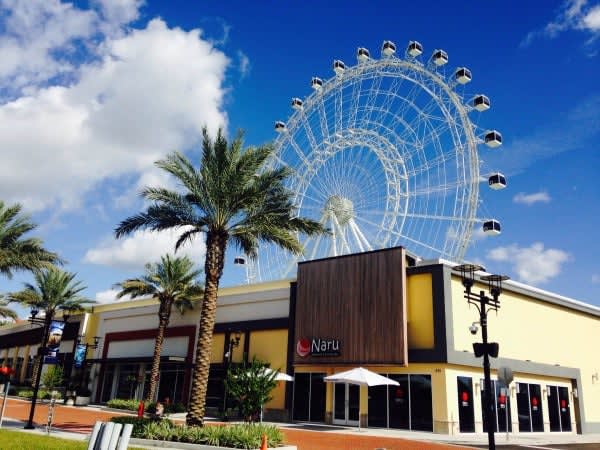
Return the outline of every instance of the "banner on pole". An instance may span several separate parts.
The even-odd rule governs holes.
[[[46,344],[46,350],[45,363],[50,364],[55,364],[59,362],[57,358],[64,328],[65,323],[61,321],[52,321],[49,330],[49,334],[48,341]]]
[[[87,345],[85,344],[78,344],[76,347],[74,357],[74,367],[79,368],[81,368],[86,358],[86,353]]]

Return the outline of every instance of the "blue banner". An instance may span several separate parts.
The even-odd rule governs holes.
[[[74,367],[79,368],[81,368],[86,358],[86,353],[87,345],[85,344],[78,344],[76,347],[74,357]]]
[[[48,341],[46,345],[46,354],[44,362],[47,364],[55,364],[59,362],[57,358],[64,328],[65,323],[61,321],[52,321],[49,330],[49,334]]]

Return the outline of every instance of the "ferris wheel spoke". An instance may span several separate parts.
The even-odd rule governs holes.
[[[356,120],[358,112],[359,103],[362,90],[362,80],[358,79],[353,83],[351,99],[350,102],[351,106],[348,115],[348,119],[347,126],[350,130],[356,126]]]
[[[373,108],[378,98],[380,86],[382,81],[382,77],[377,77],[372,80],[370,89],[368,90],[368,94],[364,110],[367,112],[365,112],[363,120],[369,121],[372,113]]]
[[[311,148],[313,152],[317,152],[318,150],[318,145],[316,141],[315,137],[306,117],[304,110],[302,110],[301,115],[303,125]]]
[[[317,100],[317,106],[316,108],[318,113],[322,139],[323,142],[328,142],[330,138],[329,137],[330,135],[327,121],[327,117],[324,103],[323,94],[319,93],[319,96]]]
[[[334,128],[336,137],[340,133],[342,129],[343,109],[343,93],[342,84],[340,83],[335,90],[334,119]]]

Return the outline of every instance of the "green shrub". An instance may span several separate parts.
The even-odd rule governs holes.
[[[33,397],[33,390],[27,389],[26,390],[22,390],[18,391],[16,395],[19,397],[23,398],[30,399]],[[38,392],[37,398],[40,399],[50,399],[51,397],[51,392],[41,389]],[[55,398],[58,399],[62,398],[62,396],[59,391],[55,393]]]
[[[283,435],[277,427],[271,425],[257,424],[241,424],[221,426],[190,427],[183,425],[174,425],[170,420],[155,420],[146,418],[140,419],[136,417],[114,417],[111,421],[124,424],[133,423],[132,437],[136,438],[160,440],[229,447],[241,449],[255,449],[260,447],[263,433],[267,435],[269,446],[277,446],[283,443]]]
[[[117,416],[110,419],[111,422],[119,423],[124,425],[127,424],[132,424],[133,426],[132,437],[141,437],[144,433],[144,429],[146,425],[156,422],[156,419],[146,418],[141,418],[129,416]],[[166,422],[172,425],[171,421],[164,419],[160,422]]]
[[[107,406],[113,408],[133,411],[137,411],[139,406],[140,401],[133,399],[112,399],[107,402]]]

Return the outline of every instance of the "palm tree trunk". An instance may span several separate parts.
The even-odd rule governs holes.
[[[150,378],[150,383],[146,400],[149,402],[154,402],[158,385],[161,353],[164,340],[164,335],[169,322],[172,303],[172,299],[168,298],[164,300],[160,300],[160,304],[158,316],[159,318],[159,323],[157,335],[155,341],[152,366]]]
[[[218,287],[223,271],[227,241],[227,235],[208,231],[207,236],[207,250],[205,268],[206,279],[205,284],[204,298],[201,309],[200,326],[198,334],[190,401],[186,418],[187,425],[203,426],[205,411],[205,405],[210,365],[213,333],[216,316]]]

